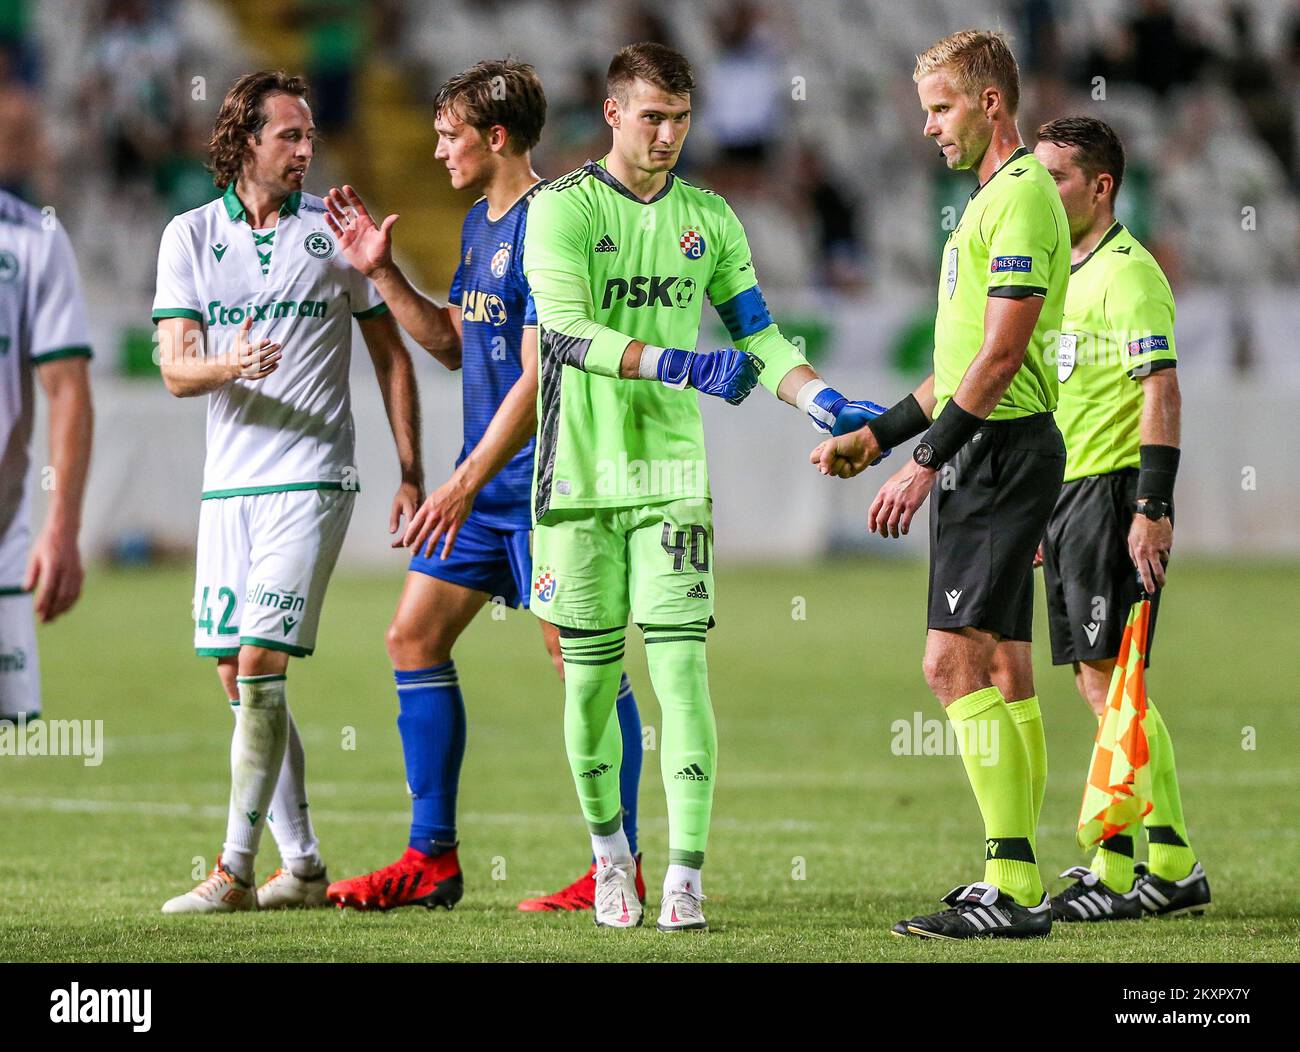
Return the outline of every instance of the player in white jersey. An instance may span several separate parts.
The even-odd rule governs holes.
[[[350,519],[357,481],[349,389],[352,320],[356,318],[374,363],[397,448],[402,480],[390,512],[390,533],[422,503],[418,405],[413,367],[393,319],[374,287],[344,259],[325,223],[323,201],[301,189],[313,155],[314,127],[303,80],[274,70],[242,76],[223,101],[211,143],[211,165],[224,197],[172,219],[162,237],[153,317],[159,328],[162,372],[167,389],[178,397],[209,394],[194,604],[196,653],[217,658],[218,674],[237,715],[231,753],[232,783],[226,841],[211,875],[192,891],[167,901],[162,911],[210,913],[259,908],[325,905],[326,873],[307,808],[302,744],[285,699],[288,658],[312,654],[324,594]],[[262,830],[269,821],[283,865],[253,894],[255,858]]]
[[[12,195],[0,190],[0,722],[39,717],[42,708],[34,617],[49,623],[76,603],[83,580],[77,540],[91,445],[92,416],[87,364],[91,354],[83,302],[71,245],[61,226]],[[50,464],[42,468],[42,484],[49,492],[48,513],[33,547],[29,531],[28,498],[36,377],[49,400]]]

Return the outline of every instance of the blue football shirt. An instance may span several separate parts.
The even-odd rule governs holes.
[[[522,373],[521,342],[524,327],[537,325],[536,309],[521,265],[528,204],[543,182],[537,183],[498,220],[489,220],[487,199],[479,199],[469,211],[462,226],[461,259],[453,279],[449,302],[461,308],[462,334],[462,382],[464,441],[457,466],[476,448],[505,397]],[[477,495],[473,512],[487,524],[502,529],[528,529],[531,525],[530,500],[535,440],[531,439]]]

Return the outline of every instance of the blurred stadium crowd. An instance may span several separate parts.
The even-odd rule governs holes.
[[[484,56],[512,53],[535,63],[548,89],[550,113],[536,165],[552,177],[604,152],[607,134],[600,114],[605,64],[617,45],[635,39],[657,39],[682,49],[695,63],[699,88],[684,173],[726,194],[746,223],[766,287],[855,294],[903,283],[932,283],[943,206],[960,208],[968,188],[945,174],[921,132],[922,118],[910,78],[914,54],[943,29],[998,24],[1011,34],[1025,81],[1020,128],[1029,141],[1041,120],[1084,110],[1117,126],[1130,151],[1120,215],[1157,254],[1175,286],[1300,279],[1300,0],[923,0],[903,4],[853,0],[657,0],[257,0],[46,0],[0,0],[0,184],[41,205],[53,205],[72,233],[93,301],[147,307],[159,231],[168,217],[206,201],[214,192],[203,166],[206,140],[219,99],[236,72],[290,55],[310,77],[325,147],[309,185],[319,191],[342,172],[362,187],[371,172],[409,164],[386,156],[384,125],[366,107],[368,76],[399,77],[420,116],[424,164],[399,176],[423,192],[444,193],[442,167],[433,161],[430,101],[443,78]],[[421,275],[436,291],[449,272],[425,267]],[[331,145],[350,143],[346,166]],[[408,221],[403,237],[417,240],[421,228]]]
[[[395,243],[409,273],[435,296],[447,291],[469,197],[453,190],[434,155],[432,100],[443,79],[484,57],[513,54],[536,64],[549,94],[549,118],[534,162],[551,178],[605,152],[603,71],[618,45],[637,39],[661,39],[683,50],[696,66],[695,117],[681,173],[726,195],[745,224],[766,294],[785,331],[840,382],[887,396],[929,369],[940,247],[971,191],[970,179],[949,174],[926,138],[911,75],[916,53],[949,30],[996,25],[1010,34],[1024,77],[1020,129],[1031,145],[1040,122],[1069,113],[1092,113],[1118,128],[1130,154],[1118,215],[1156,252],[1178,295],[1178,343],[1188,418],[1214,413],[1216,428],[1187,430],[1181,550],[1300,553],[1300,498],[1287,457],[1300,435],[1293,409],[1300,379],[1294,339],[1300,312],[1300,0],[483,0],[0,0],[0,184],[55,212],[71,233],[86,290],[95,355],[98,449],[91,481],[88,550],[106,550],[133,536],[176,547],[193,543],[195,503],[175,496],[199,490],[204,414],[160,389],[150,313],[160,233],[170,217],[216,195],[203,163],[219,100],[239,73],[272,65],[307,74],[322,142],[307,185],[315,193],[349,180],[379,213],[401,212]],[[802,557],[863,536],[859,493],[826,489],[802,462],[803,424],[769,406],[719,421],[709,455],[720,492],[719,543],[746,557]],[[459,440],[460,380],[419,358],[427,465],[450,464]],[[365,355],[354,355],[354,391],[361,475],[382,480],[392,471],[382,409]],[[781,469],[782,508],[744,487],[748,450],[767,446]],[[342,558],[371,561],[386,553],[355,529]],[[357,520],[382,521],[382,486],[362,491]],[[1242,464],[1270,499],[1243,498]],[[727,339],[708,311],[701,344]]]

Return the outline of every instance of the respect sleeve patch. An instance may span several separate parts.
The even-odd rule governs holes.
[[[1167,336],[1161,335],[1153,335],[1131,341],[1126,345],[1129,356],[1136,356],[1156,351],[1166,351],[1170,348]]]
[[[991,259],[990,266],[990,273],[996,274],[1001,273],[1032,273],[1032,256],[996,256]]]

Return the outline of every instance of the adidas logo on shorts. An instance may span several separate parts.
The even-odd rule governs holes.
[[[686,598],[708,599],[709,595],[702,581],[696,583],[686,594]]]

